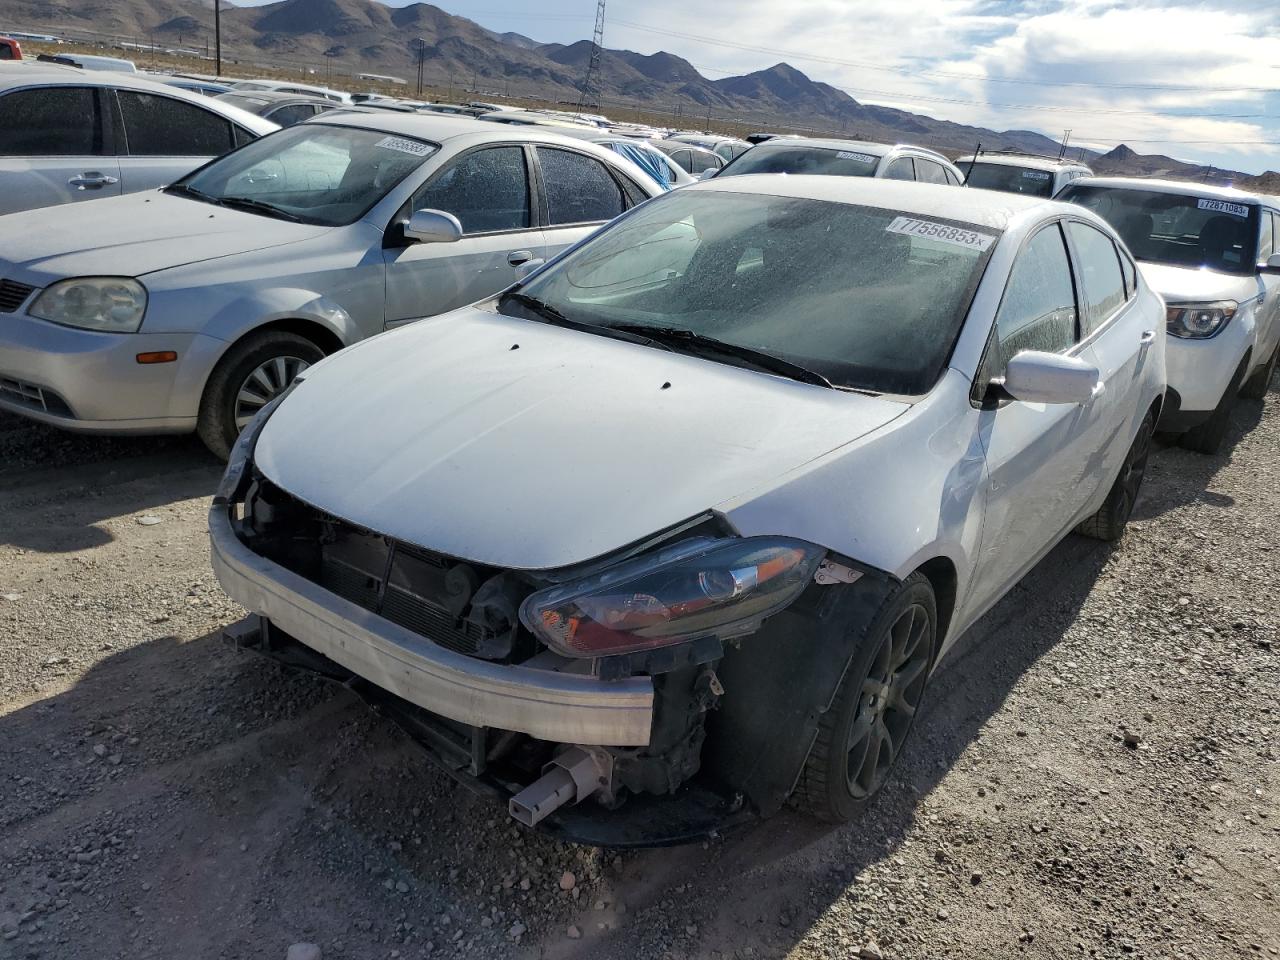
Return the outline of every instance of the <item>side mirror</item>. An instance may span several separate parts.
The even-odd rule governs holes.
[[[710,179],[716,176],[721,168],[713,168],[708,168],[697,175],[696,179],[700,181]]]
[[[1280,253],[1272,253],[1264,264],[1259,266],[1261,270],[1267,272],[1275,272],[1280,273]]]
[[[546,262],[544,258],[535,258],[526,261],[518,265],[515,272],[517,280],[523,280],[540,267]]]
[[[409,240],[421,243],[449,243],[459,241],[463,236],[463,230],[459,220],[451,213],[430,209],[422,209],[413,212],[403,229],[404,237]]]
[[[1099,369],[1081,358],[1037,351],[1021,351],[1009,360],[1001,387],[1013,398],[1021,401],[1052,404],[1073,404],[1084,403],[1103,392]]]

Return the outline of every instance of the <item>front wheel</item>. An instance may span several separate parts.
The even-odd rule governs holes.
[[[936,600],[928,579],[917,572],[906,579],[883,603],[869,625],[850,624],[849,629],[863,632],[832,706],[821,718],[819,731],[793,798],[796,805],[820,819],[835,823],[851,820],[878,793],[901,755],[924,694],[938,644]]]
[[[1122,538],[1142,485],[1150,453],[1155,421],[1154,414],[1148,411],[1126,456],[1119,474],[1100,509],[1077,526],[1076,532],[1082,535],[1109,542],[1117,542]]]
[[[1240,396],[1247,399],[1260,400],[1265,398],[1277,367],[1280,362],[1280,346],[1279,344],[1266,364],[1244,383],[1240,391]]]
[[[1180,438],[1179,442],[1182,447],[1203,454],[1212,455],[1218,451],[1226,437],[1229,429],[1231,411],[1240,392],[1241,383],[1248,363],[1247,357],[1236,371],[1214,410],[1207,420],[1185,432]]]
[[[227,352],[211,373],[202,398],[197,423],[197,432],[208,448],[219,458],[226,460],[240,432],[260,409],[285,390],[299,374],[324,356],[323,351],[311,341],[299,335],[282,331],[267,330],[247,335]]]

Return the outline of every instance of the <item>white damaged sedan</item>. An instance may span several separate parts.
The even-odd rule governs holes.
[[[1119,540],[1138,494],[1165,388],[1163,309],[1108,225],[1082,208],[1027,197],[850,178],[751,176],[705,182],[645,203],[494,299],[368,340],[310,368],[242,434],[210,514],[214,569],[227,592],[255,615],[232,630],[239,643],[344,680],[387,707],[458,779],[506,801],[514,818],[586,842],[621,845],[690,840],[792,802],[827,820],[849,819],[881,787],[904,745],[934,666],[954,641],[1070,530]]]

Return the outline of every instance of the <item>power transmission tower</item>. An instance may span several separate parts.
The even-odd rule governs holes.
[[[594,87],[599,78],[599,74],[603,41],[606,0],[598,0],[596,17],[593,35],[592,47],[585,74],[580,87],[579,110],[586,106],[594,103]]]

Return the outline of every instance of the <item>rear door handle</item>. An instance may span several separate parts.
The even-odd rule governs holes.
[[[94,171],[87,171],[67,181],[68,185],[80,190],[97,189],[118,183],[118,178]]]
[[[533,253],[529,250],[516,250],[508,253],[507,258],[507,262],[513,267],[517,267],[533,259]]]

